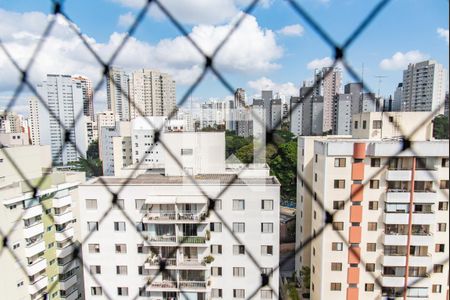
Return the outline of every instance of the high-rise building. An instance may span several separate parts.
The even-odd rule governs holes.
[[[302,135],[323,135],[323,97],[315,95],[313,87],[303,86],[300,90],[300,102],[302,114]]]
[[[302,109],[302,105],[300,101],[300,97],[291,97],[290,100],[290,130],[294,135],[298,136],[302,135],[302,118],[303,114]]]
[[[444,299],[448,288],[448,277],[449,267],[446,263],[449,244],[448,229],[448,203],[449,173],[448,140],[433,140],[432,135],[432,124],[425,112],[377,112],[361,114],[354,122],[353,137],[299,137],[298,147],[297,218],[297,246],[304,245],[296,258],[296,270],[309,266],[311,272],[311,299],[390,299],[403,298],[403,288],[407,285],[406,298]],[[402,150],[404,146],[402,135],[409,136],[411,149]],[[405,132],[401,134],[395,126],[405,127]],[[419,130],[414,129],[425,120],[425,125]],[[331,219],[324,209],[332,215]]]
[[[29,116],[28,119],[30,132],[30,136],[31,144],[34,145],[40,145],[40,139],[39,118],[39,110],[38,99],[35,97],[31,97],[28,101]]]
[[[118,115],[117,115],[112,111],[105,111],[96,114],[97,135],[98,135],[99,156],[101,159],[102,155],[102,127],[114,127],[116,123],[119,119]]]
[[[221,101],[211,100],[201,104],[200,112],[200,128],[215,128],[218,126],[224,126],[227,121],[227,111],[231,109],[226,101]]]
[[[108,110],[113,112],[117,116],[120,121],[130,121],[130,100],[129,79],[129,75],[125,71],[120,68],[116,67],[110,67],[108,72],[107,87],[107,104]]]
[[[107,126],[99,127],[99,155],[102,162],[103,175],[108,176],[112,176],[120,172],[121,169],[132,164],[131,130],[131,123],[124,121],[116,121],[115,126]]]
[[[81,204],[80,209],[81,239],[90,236],[82,249],[84,263],[88,266],[84,277],[85,299],[95,299],[103,294],[113,297],[138,295],[150,299],[244,299],[256,291],[253,299],[275,299],[279,285],[279,184],[276,178],[269,175],[269,169],[263,165],[253,165],[236,177],[242,165],[225,165],[225,132],[166,133],[162,138],[174,156],[166,154],[164,171],[156,174],[146,173],[133,178],[128,182],[125,178],[105,177],[82,185],[80,190]],[[111,205],[111,196],[104,187],[104,183],[113,190],[125,188],[118,195],[118,204],[130,219],[117,209],[104,217],[104,213]],[[261,274],[268,274],[268,285],[258,290],[261,283]],[[198,180],[198,186],[192,184],[186,177],[186,172]],[[233,233],[227,231],[221,218],[228,220]],[[213,201],[217,215],[213,212],[207,213],[208,207],[214,206],[208,201]],[[167,272],[158,272],[164,260]],[[218,200],[216,196],[224,188],[228,189]],[[201,193],[200,189],[205,190],[213,200]],[[88,269],[95,273],[95,279],[90,275]],[[174,159],[181,160],[181,167]]]
[[[320,84],[314,86],[314,96],[323,96],[323,132],[327,132],[332,130],[333,124],[333,99],[336,94],[340,93],[342,77],[342,71],[338,68],[325,67],[320,70],[316,70],[315,73],[316,83],[318,78],[322,79],[321,80]]]
[[[234,108],[243,107],[241,106],[246,106],[246,93],[244,89],[242,88],[237,88],[234,94]]]
[[[444,109],[443,104],[445,100],[446,80],[446,71],[442,65],[432,60],[425,61],[413,64],[409,64],[407,69],[403,73],[403,91],[402,95],[403,111],[432,111],[439,110],[435,113],[443,113]]]
[[[349,94],[351,97],[351,102],[352,102],[351,106],[352,108],[351,115],[358,114],[362,111],[361,110],[360,105],[363,92],[363,88],[362,83],[349,83],[344,86],[344,94]]]
[[[65,165],[70,162],[77,161],[80,156],[85,156],[87,150],[86,127],[84,118],[76,118],[78,113],[83,110],[83,97],[82,88],[73,81],[70,75],[64,75],[48,74],[46,80],[37,85],[37,90],[45,103],[38,102],[38,114],[40,145],[51,145],[52,155],[55,164],[61,164]],[[70,138],[71,142],[66,142],[66,137]],[[67,128],[67,133],[63,129]]]
[[[154,70],[145,69],[141,69],[131,73],[130,84],[130,101],[134,104],[130,104],[130,118],[132,119],[141,116],[168,116],[173,113],[175,113],[176,105],[176,85],[171,75]]]
[[[282,124],[282,103],[281,99],[272,99],[270,103],[270,111],[271,123],[271,127],[269,127],[273,130],[276,129],[280,129]]]
[[[23,132],[22,128],[23,116],[13,111],[8,111],[8,112],[1,110],[0,111],[0,132],[5,133],[18,133]]]
[[[74,210],[77,205],[77,186],[84,181],[84,173],[71,172],[67,173],[54,171],[50,173],[52,162],[50,146],[17,146],[0,150],[0,219],[0,227],[4,233],[8,233],[7,239],[3,237],[13,255],[10,255],[4,247],[0,260],[2,271],[0,275],[0,288],[5,299],[68,299],[73,300],[82,296],[82,278],[81,265],[78,260],[73,258],[73,251],[77,245],[75,230],[77,226],[77,218]],[[36,195],[25,181],[41,183]],[[42,181],[43,176],[47,177]],[[9,161],[14,160],[14,164]]]
[[[351,113],[352,107],[352,98],[350,94],[339,94],[335,95],[333,104],[334,108],[333,117],[333,128],[332,132],[336,135],[350,135],[352,130],[351,126],[352,122],[352,117]]]
[[[392,100],[391,110],[394,111],[401,111],[402,107],[402,102],[403,102],[402,98],[403,90],[403,84],[404,83],[400,82],[397,87],[394,93],[393,102]]]
[[[90,117],[86,116],[85,115],[86,133],[86,137],[88,145],[98,140],[98,128],[97,123],[96,121],[92,121]]]
[[[95,121],[94,109],[93,102],[93,95],[92,82],[89,78],[82,76],[76,76],[72,77],[73,80],[77,86],[81,87],[82,91],[83,101],[83,111],[84,115],[88,117],[91,121]],[[76,113],[79,114],[79,112]]]

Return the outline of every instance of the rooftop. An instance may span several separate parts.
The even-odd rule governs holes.
[[[129,178],[107,177],[96,178],[86,183],[92,185],[101,185],[105,184],[110,185],[122,185],[126,183],[129,185],[181,185],[189,183],[189,178],[184,176],[166,176],[159,174],[142,174],[135,178],[127,179]],[[278,180],[272,176],[260,178],[254,177],[236,178],[237,174],[201,174],[193,176],[193,177],[198,184],[213,184],[226,185],[230,184],[239,185],[279,185]]]

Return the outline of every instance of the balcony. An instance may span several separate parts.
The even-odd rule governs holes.
[[[430,234],[429,233],[428,235],[412,235],[411,238],[411,244],[419,246],[429,246],[433,244],[434,237]],[[407,235],[399,235],[401,234],[393,235],[389,235],[385,234],[384,239],[384,244],[387,245],[407,245]]]
[[[161,258],[154,256],[156,257],[150,258],[148,258],[145,263],[144,266],[146,269],[159,269],[160,265],[160,260],[165,261],[165,264],[166,268],[170,268],[175,266],[177,265],[177,261],[176,258]]]
[[[186,281],[180,280],[179,283],[179,288],[182,290],[199,290],[206,289],[206,281]]]
[[[74,290],[72,293],[66,296],[61,296],[61,299],[64,300],[75,300],[79,298],[79,294],[78,290]]]
[[[386,195],[386,202],[401,203],[409,203],[410,201],[410,194],[409,190],[403,189],[388,189]]]
[[[178,243],[185,244],[203,244],[206,242],[206,238],[201,236],[179,236],[178,239]]]
[[[179,210],[178,213],[178,218],[176,218],[180,221],[187,222],[191,221],[194,222],[204,221],[206,216],[206,212],[202,210],[203,211],[184,210]]]
[[[164,243],[162,244],[171,243],[176,243],[176,236],[166,235],[156,236],[158,235],[151,235],[143,233],[147,241],[157,243]]]
[[[28,275],[31,276],[36,274],[45,269],[47,265],[47,262],[45,258],[43,256],[31,264],[25,266]]]
[[[57,247],[56,249],[56,253],[57,257],[64,257],[72,253],[75,248],[74,242],[69,244],[62,247]]]
[[[41,220],[38,222],[30,226],[25,228],[23,232],[24,238],[28,239],[34,236],[45,233],[44,232],[44,226]]]
[[[144,220],[147,222],[170,221],[172,221],[176,220],[176,215],[175,211],[149,211],[144,215]]]
[[[434,181],[436,177],[437,179],[438,177],[438,172],[435,170],[427,169],[429,170],[416,170],[415,173],[415,180],[420,181]]]
[[[206,266],[202,259],[198,258],[185,258],[179,260],[178,264],[180,268],[185,268],[189,269],[196,268],[205,268]]]
[[[406,256],[404,255],[390,255],[386,254],[383,256],[382,263],[384,265],[395,266],[402,267],[406,265]],[[424,266],[428,266],[432,265],[432,259],[430,255],[425,255],[427,256],[410,256],[409,259],[409,266],[418,266],[416,267]]]
[[[57,242],[61,242],[65,240],[70,237],[73,237],[74,235],[74,228],[71,226],[67,226],[67,227],[60,231],[55,232],[55,239]]]
[[[34,217],[43,215],[42,214],[42,206],[40,205],[36,205],[26,209],[24,215],[23,214],[23,219],[28,219]]]
[[[40,276],[33,282],[29,284],[28,289],[29,294],[34,294],[41,290],[42,289],[47,287],[48,283],[48,277],[45,275],[41,275],[43,276]]]
[[[178,287],[177,282],[175,281],[164,280],[160,281],[149,279],[148,285],[147,288],[148,291],[176,291]]]
[[[79,278],[75,275],[74,275],[69,278],[63,281],[60,280],[60,289],[65,290],[67,290],[72,286],[77,283],[78,279]]]
[[[41,239],[31,244],[30,245],[25,247],[25,256],[29,258],[34,256],[39,253],[43,252],[45,249],[45,242]]]
[[[388,171],[386,173],[386,180],[391,181],[410,181],[412,173],[411,170],[395,169],[388,169]]]
[[[72,202],[71,196],[69,195],[65,196],[63,196],[58,198],[54,198],[52,201],[52,203],[53,207],[57,208],[61,208],[71,204]]]
[[[64,224],[73,220],[74,219],[73,214],[71,210],[66,210],[66,211],[60,214],[56,215],[54,215],[54,223],[57,224]]]
[[[79,266],[79,260],[75,259],[73,259],[69,256],[70,259],[62,263],[58,262],[59,272],[61,274],[65,273]]]
[[[405,212],[401,213],[391,212],[386,212],[384,215],[384,223],[387,224],[408,224],[409,222],[409,213]],[[412,215],[412,224],[425,224],[423,225],[433,224],[435,219],[434,214],[432,213],[414,212]]]

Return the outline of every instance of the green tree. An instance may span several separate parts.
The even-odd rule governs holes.
[[[98,139],[94,141],[88,146],[87,153],[87,158],[92,159],[99,159],[99,148]]]
[[[291,200],[295,199],[296,195],[296,188],[297,154],[297,140],[293,140],[282,144],[278,147],[278,151],[276,156],[269,161],[269,165],[273,174],[277,177],[280,182],[281,186],[281,196],[282,200]]]
[[[86,158],[81,158],[77,161],[69,164],[71,166],[74,171],[84,172],[86,173],[86,177],[91,177],[102,176],[103,174],[102,163],[100,159]]]
[[[449,119],[447,116],[443,115],[439,115],[434,118],[433,122],[434,126],[433,131],[433,137],[437,139],[449,139]]]
[[[310,288],[310,277],[311,271],[309,267],[305,266],[304,265],[300,271],[300,276],[302,280],[303,288],[308,289]]]

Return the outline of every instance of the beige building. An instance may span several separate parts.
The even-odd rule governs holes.
[[[169,74],[147,69],[140,69],[131,74],[129,86],[130,88],[130,100],[133,104],[130,103],[130,119],[133,119],[139,116],[168,116],[176,107],[176,87],[175,82]]]
[[[304,247],[296,258],[296,268],[299,272],[305,265],[311,269],[310,299],[403,299],[403,288],[407,284],[406,299],[445,299],[448,288],[448,250],[449,244],[448,231],[449,145],[448,140],[433,140],[431,120],[411,137],[410,148],[404,150],[404,142],[392,124],[397,124],[411,133],[430,113],[419,113],[389,113],[381,118],[381,113],[365,113],[354,117],[353,122],[359,122],[352,137],[299,137],[298,153],[297,214],[297,247]],[[333,216],[326,216],[325,209]],[[325,221],[332,222],[325,227]]]
[[[38,99],[35,97],[33,97],[28,100],[29,118],[28,117],[30,136],[32,146],[33,145],[39,145],[40,143],[40,139],[39,118],[39,112]]]
[[[70,172],[52,172],[51,167],[51,151],[50,146],[24,146],[22,147],[4,148],[0,150],[0,226],[2,234],[8,233],[7,240],[8,250],[0,248],[0,287],[2,298],[14,300],[30,299],[75,300],[81,296],[80,284],[82,280],[80,269],[82,265],[71,257],[76,244],[75,228],[77,224],[73,209],[76,205],[78,185],[84,181],[84,173]],[[40,184],[36,192],[26,183],[25,179],[33,185]],[[20,175],[16,167],[22,170]],[[11,163],[10,159],[15,162],[16,166]]]

